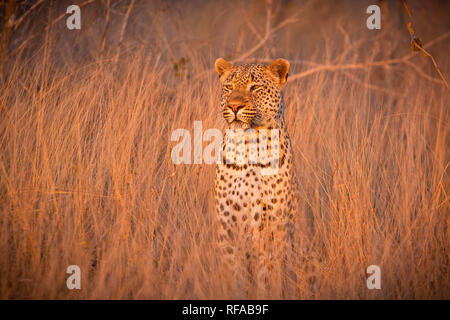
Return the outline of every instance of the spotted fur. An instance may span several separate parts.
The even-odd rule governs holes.
[[[221,107],[224,119],[230,129],[241,129],[241,143],[245,143],[245,152],[251,154],[252,142],[258,144],[264,139],[268,139],[268,154],[276,147],[271,139],[271,130],[279,129],[279,168],[276,174],[264,175],[261,170],[268,165],[262,161],[256,164],[250,162],[229,164],[225,163],[217,165],[215,185],[215,201],[220,228],[219,233],[219,245],[232,270],[237,282],[245,283],[244,279],[238,279],[243,273],[256,282],[259,293],[270,288],[269,282],[281,277],[281,266],[292,243],[292,236],[297,208],[297,191],[294,174],[291,143],[286,128],[283,116],[284,106],[281,89],[287,79],[290,63],[280,58],[268,66],[257,64],[245,64],[234,66],[221,58],[214,63],[222,85]],[[257,136],[252,138],[245,135],[252,128]],[[230,147],[224,140],[224,152]]]

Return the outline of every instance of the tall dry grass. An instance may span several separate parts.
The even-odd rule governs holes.
[[[261,39],[251,31],[266,29],[267,5],[263,2],[149,2],[135,2],[122,43],[118,40],[129,3],[112,1],[109,24],[104,24],[107,10],[102,1],[83,6],[81,31],[67,31],[64,19],[52,24],[70,3],[58,2],[37,7],[14,33],[0,86],[0,297],[4,299],[22,298],[193,299],[253,298],[231,290],[229,275],[215,247],[215,225],[213,197],[214,165],[175,165],[170,162],[171,132],[178,127],[192,131],[194,120],[202,120],[204,129],[223,126],[219,108],[219,83],[211,67],[216,57],[235,59],[250,51]],[[304,279],[309,272],[300,254],[291,259],[298,275],[293,293],[268,298],[349,298],[362,299],[449,298],[449,95],[429,61],[418,53],[405,62],[372,67],[319,72],[295,77],[318,64],[340,66],[386,60],[409,55],[407,31],[395,6],[386,9],[381,32],[365,29],[365,9],[371,2],[274,2],[270,29],[297,12],[299,19],[274,32],[247,60],[266,62],[280,56],[292,61],[291,79],[283,90],[287,109],[285,117],[294,148],[302,204],[297,215],[308,218],[313,228],[312,236],[300,246],[322,258],[316,274],[318,289],[314,294]],[[416,14],[416,29],[421,31],[424,44],[449,31],[448,20],[440,2],[414,2],[409,5]],[[448,37],[430,47],[444,75],[449,75]],[[66,268],[74,263],[82,269],[82,290],[68,290]],[[373,264],[381,266],[381,290],[366,289],[366,267]],[[115,64],[118,45],[120,56]]]

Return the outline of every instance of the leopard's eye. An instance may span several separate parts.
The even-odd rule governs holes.
[[[231,84],[228,84],[224,85],[224,88],[228,90],[232,90],[233,89],[233,85]]]
[[[250,91],[254,91],[262,87],[263,86],[257,85],[253,85],[250,87]]]

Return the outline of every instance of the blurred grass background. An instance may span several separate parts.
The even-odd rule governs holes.
[[[449,273],[449,93],[427,56],[412,52],[406,22],[411,20],[427,51],[434,56],[444,76],[450,74],[448,54],[450,47],[450,4],[446,1],[407,1],[412,13],[411,19],[400,1],[169,1],[92,0],[88,1],[2,1],[0,7],[1,46],[0,61],[0,297],[4,299],[120,299],[187,299],[255,298],[230,289],[231,279],[214,245],[216,229],[213,198],[214,165],[172,165],[170,133],[177,128],[192,130],[195,119],[203,122],[203,128],[223,128],[219,100],[219,82],[212,65],[219,56],[237,62],[268,62],[280,57],[291,61],[290,77],[284,89],[287,124],[294,148],[302,204],[297,215],[308,218],[313,228],[311,238],[300,246],[320,256],[322,263],[316,267],[318,290],[313,293],[305,279],[310,271],[299,253],[291,262],[297,274],[294,291],[281,296],[271,295],[267,298],[388,299],[449,298]],[[382,9],[382,30],[366,29],[366,7],[377,3]],[[67,290],[65,269],[73,263],[82,268],[81,290]],[[65,9],[74,3],[81,6],[81,30],[67,30]],[[366,267],[373,264],[381,266],[381,290],[366,289]]]

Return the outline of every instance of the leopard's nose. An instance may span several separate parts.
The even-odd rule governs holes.
[[[245,105],[242,103],[230,103],[228,104],[228,108],[230,108],[236,115],[237,113],[240,109],[244,108]]]

